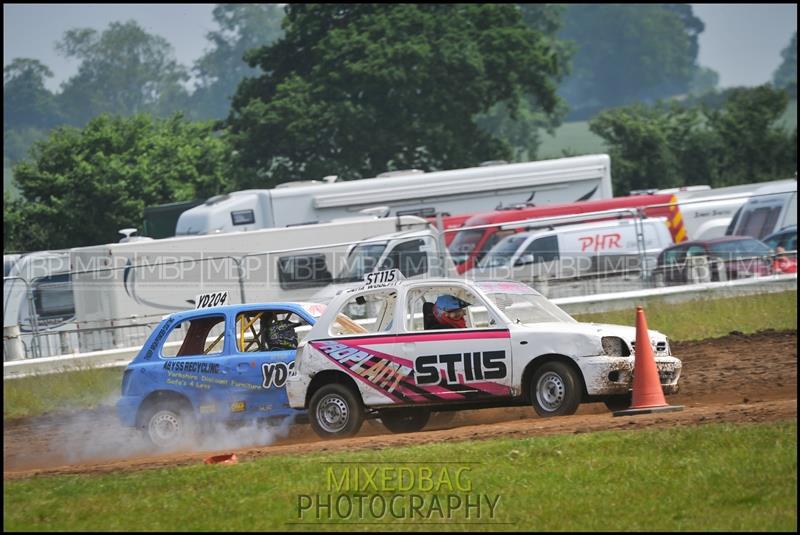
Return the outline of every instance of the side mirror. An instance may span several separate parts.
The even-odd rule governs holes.
[[[534,256],[531,254],[527,254],[518,258],[515,263],[515,266],[530,264],[534,263]]]

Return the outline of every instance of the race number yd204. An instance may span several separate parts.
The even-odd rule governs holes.
[[[224,305],[228,296],[226,291],[218,292],[197,295],[195,299],[196,309],[205,308]]]

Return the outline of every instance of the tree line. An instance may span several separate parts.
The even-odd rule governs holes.
[[[553,131],[567,117],[593,116],[589,127],[609,145],[615,191],[621,195],[634,188],[706,183],[716,186],[791,176],[796,168],[796,136],[775,125],[796,85],[796,35],[782,54],[784,60],[771,85],[717,92],[715,73],[697,64],[697,38],[704,28],[687,4],[616,5],[492,4],[289,4],[224,4],[213,9],[218,29],[207,34],[211,46],[190,71],[175,61],[168,41],[148,34],[134,22],[114,23],[101,33],[88,29],[69,30],[57,46],[64,55],[80,60],[79,71],[54,94],[44,86],[51,70],[35,60],[17,58],[4,71],[4,168],[12,165],[18,196],[4,192],[4,247],[8,250],[52,249],[116,241],[118,227],[140,226],[144,206],[206,197],[227,191],[336,174],[345,179],[366,178],[391,169],[417,168],[431,170],[474,166],[483,160],[535,160],[541,130]],[[662,99],[681,95],[682,103],[662,103]],[[716,100],[700,101],[701,95],[714,95]],[[191,73],[196,88],[186,89]]]

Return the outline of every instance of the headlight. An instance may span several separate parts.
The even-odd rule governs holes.
[[[621,357],[630,355],[630,352],[627,346],[621,338],[617,337],[603,337],[601,340],[602,346],[605,354],[609,356]]]

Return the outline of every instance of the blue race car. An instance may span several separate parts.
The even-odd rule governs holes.
[[[246,422],[282,420],[303,413],[289,407],[285,388],[286,380],[294,371],[294,362],[298,340],[306,334],[325,309],[325,305],[314,303],[262,303],[254,304],[218,306],[175,313],[164,318],[155,328],[142,348],[125,370],[122,381],[122,395],[117,404],[118,416],[124,426],[139,428],[155,446],[169,449],[191,441],[198,432],[217,423],[237,424]]]

